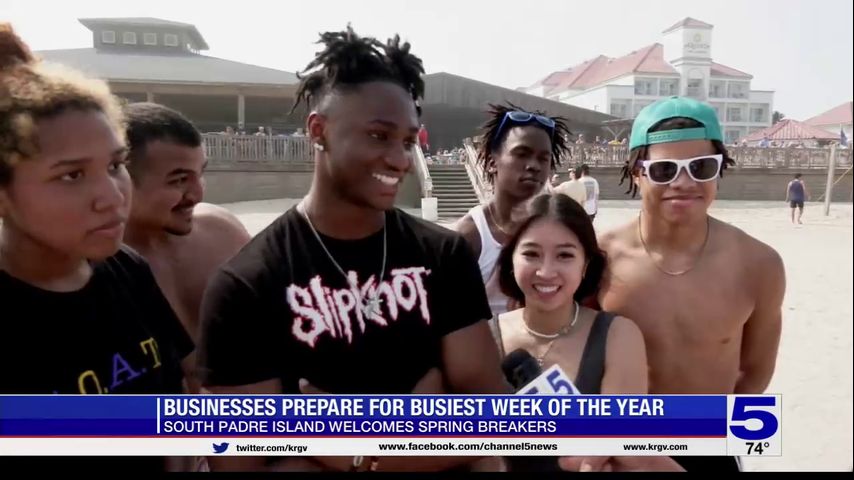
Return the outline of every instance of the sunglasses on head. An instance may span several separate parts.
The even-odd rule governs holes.
[[[546,116],[522,111],[509,111],[505,113],[496,133],[496,138],[499,138],[505,125],[509,121],[518,124],[525,124],[534,120],[547,128],[551,136],[554,136],[555,125],[556,125],[554,120]]]
[[[716,154],[678,160],[670,159],[646,160],[642,162],[642,167],[645,174],[652,183],[662,185],[670,184],[677,179],[683,169],[687,171],[688,175],[696,182],[707,182],[713,180],[719,176],[723,160],[723,155]]]

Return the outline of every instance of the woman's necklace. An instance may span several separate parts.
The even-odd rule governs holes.
[[[530,328],[523,318],[523,325],[528,334],[539,339],[549,340],[548,346],[542,355],[535,357],[539,365],[542,367],[545,358],[552,348],[557,339],[568,334],[578,321],[580,308],[578,302],[574,301],[575,312],[572,321],[561,329],[557,334],[544,334]]]

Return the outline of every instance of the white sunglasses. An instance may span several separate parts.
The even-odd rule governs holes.
[[[707,155],[686,159],[668,159],[646,160],[642,161],[642,165],[643,169],[650,181],[655,184],[662,185],[670,184],[677,179],[683,169],[687,172],[690,177],[696,182],[707,182],[713,180],[719,176],[723,160],[723,154],[717,154],[713,155]]]

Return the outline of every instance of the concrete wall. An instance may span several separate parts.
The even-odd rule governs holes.
[[[805,172],[801,170],[775,169],[758,169],[728,169],[720,181],[717,199],[729,200],[776,201],[783,202],[785,198],[786,186],[796,172],[800,172],[813,201],[818,201],[820,196],[824,193],[826,181],[826,171]],[[620,168],[609,167],[591,168],[591,175],[600,182],[600,199],[628,199],[631,197],[623,193],[628,189],[627,182],[619,186]],[[852,176],[850,172],[834,187],[832,200],[839,202],[852,202]],[[837,170],[836,177],[840,177],[845,170]],[[567,174],[562,172],[561,181],[567,180]]]
[[[313,177],[313,165],[308,163],[284,164],[210,165],[205,173],[206,188],[205,193],[205,201],[213,203],[225,203],[282,198],[300,198],[308,192]],[[397,198],[397,204],[402,207],[420,208],[420,187],[414,169],[406,177]]]

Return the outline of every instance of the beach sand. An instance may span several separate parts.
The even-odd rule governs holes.
[[[783,456],[777,457],[743,459],[745,470],[760,471],[851,471],[854,448],[854,420],[851,415],[854,404],[854,349],[852,345],[852,320],[854,227],[851,203],[833,204],[829,217],[823,216],[823,205],[816,203],[807,204],[802,225],[794,226],[789,222],[789,208],[782,202],[718,201],[710,209],[713,216],[734,225],[776,249],[785,261],[787,288],[783,309],[783,328],[776,372],[766,393],[782,393],[783,413],[781,421]],[[254,235],[298,200],[275,200],[223,205],[239,216],[250,232]],[[638,213],[639,201],[602,201],[595,223],[597,230],[606,230],[631,220]],[[409,213],[419,215],[417,208]]]

